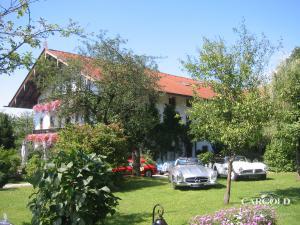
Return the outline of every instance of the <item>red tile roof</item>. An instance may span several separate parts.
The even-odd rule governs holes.
[[[159,84],[161,91],[166,93],[187,96],[193,96],[195,91],[199,94],[200,97],[208,99],[213,97],[214,93],[212,89],[208,87],[202,86],[201,87],[200,83],[190,78],[172,75],[160,72],[158,72],[160,77]],[[76,54],[55,50],[49,49],[45,52],[51,55],[64,62],[71,58],[72,59],[76,59],[78,58],[82,60],[86,61],[87,65],[90,64],[88,67],[88,75],[96,79],[99,78],[100,72],[99,68],[96,68],[92,65],[91,60],[92,58],[87,57]]]

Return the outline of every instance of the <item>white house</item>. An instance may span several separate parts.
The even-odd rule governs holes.
[[[34,76],[38,76],[35,72],[35,68],[34,65],[10,102],[8,107],[12,107],[33,109],[35,113],[34,118],[34,128],[33,133],[26,138],[38,145],[43,145],[45,149],[57,139],[57,131],[64,126],[63,121],[60,121],[56,115],[56,110],[59,106],[60,102],[58,101],[44,103],[44,96],[47,94],[46,91],[39,93],[34,82]],[[209,87],[199,87],[199,83],[192,79],[184,77],[176,76],[164,73],[158,72],[160,77],[159,84],[162,93],[157,104],[157,108],[161,116],[162,115],[166,104],[174,104],[176,110],[179,114],[183,122],[187,123],[187,116],[186,112],[190,105],[190,100],[193,96],[195,92],[202,98],[209,99],[215,95]],[[61,51],[48,49],[44,49],[40,56],[43,57],[56,60],[58,65],[60,63],[67,65],[67,60],[76,57],[83,57],[78,55]],[[184,148],[182,152],[176,155],[171,153],[166,155],[164,160],[169,160],[182,154],[192,156],[196,155],[197,151],[206,150],[213,151],[212,147],[208,141],[200,141],[193,144],[192,152],[186,152]],[[91,82],[99,76],[98,71],[92,71],[84,77]],[[79,116],[71,118],[71,122],[76,123],[85,123]]]

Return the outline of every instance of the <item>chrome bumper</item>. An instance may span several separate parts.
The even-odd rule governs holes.
[[[174,182],[173,184],[178,187],[199,187],[208,186],[212,186],[217,184],[216,180],[215,182],[202,182],[196,183],[180,182]]]

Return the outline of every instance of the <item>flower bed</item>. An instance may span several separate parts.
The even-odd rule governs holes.
[[[256,205],[254,206],[244,206],[240,208],[234,208],[224,209],[216,212],[212,215],[197,216],[193,218],[190,224],[193,225],[276,225],[276,219],[275,210],[269,206],[263,205]]]

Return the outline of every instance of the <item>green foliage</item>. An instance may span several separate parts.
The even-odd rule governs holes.
[[[29,155],[28,160],[26,164],[25,171],[25,177],[28,182],[32,184],[37,183],[41,176],[41,172],[43,165],[42,155],[40,151],[35,151]]]
[[[214,159],[214,153],[209,151],[205,152],[204,152],[197,155],[197,157],[204,165],[206,164],[213,163]]]
[[[7,184],[9,178],[8,177],[6,174],[0,171],[0,188],[1,188],[6,184]]]
[[[0,46],[0,74],[11,74],[16,69],[26,67],[28,70],[33,63],[33,57],[30,51],[22,52],[20,49],[25,46],[32,48],[36,48],[40,47],[42,40],[58,32],[61,36],[66,37],[70,36],[71,34],[82,35],[82,29],[77,24],[72,21],[70,21],[68,25],[64,27],[60,26],[57,24],[50,24],[43,18],[36,19],[32,18],[32,13],[30,13],[30,4],[37,1],[25,0],[19,0],[17,1],[8,1],[1,3],[0,12],[1,17],[0,38],[1,39]]]
[[[20,157],[18,154],[18,152],[12,149],[5,149],[2,147],[0,147],[0,188],[1,188],[6,184],[9,179],[15,177],[17,173],[18,168],[20,165]]]
[[[295,171],[296,166],[295,157],[295,147],[296,147],[293,143],[282,138],[273,138],[270,143],[267,147],[264,156],[264,160],[266,164],[267,164],[270,171],[281,172],[290,172]]]
[[[144,55],[138,55],[123,47],[126,42],[119,37],[113,38],[108,38],[102,33],[95,42],[87,42],[81,51],[81,55],[88,56],[88,58],[78,56],[68,60],[68,66],[62,65],[58,66],[54,63],[41,61],[37,69],[38,73],[43,75],[37,76],[37,83],[40,90],[49,90],[49,99],[60,99],[62,102],[59,113],[62,118],[70,118],[75,115],[81,116],[85,123],[93,124],[98,123],[111,124],[120,123],[124,129],[124,133],[128,139],[130,153],[144,146],[148,142],[149,133],[159,122],[158,114],[155,105],[157,101],[159,92],[158,81],[159,77],[156,71],[156,64],[153,57],[149,57]],[[139,174],[139,166],[135,166],[136,170]],[[90,77],[99,77],[99,79],[90,79]],[[135,160],[138,164],[140,160]]]
[[[59,151],[71,152],[75,149],[82,149],[86,154],[95,153],[105,157],[105,162],[109,163],[110,166],[113,167],[117,166],[125,162],[128,158],[128,151],[127,137],[125,137],[123,128],[116,124],[105,125],[101,123],[99,123],[93,126],[87,124],[83,125],[71,125],[65,128],[59,133],[59,137],[58,141],[55,146],[55,149]]]
[[[32,132],[33,128],[33,114],[31,113],[24,113],[19,116],[13,117],[12,118],[12,123],[15,140],[15,145],[19,148],[24,140],[25,137]]]
[[[263,137],[263,128],[265,123],[269,120],[270,110],[268,95],[266,91],[262,87],[264,84],[264,71],[270,56],[274,53],[274,48],[264,36],[260,38],[248,31],[243,23],[239,29],[234,29],[237,39],[232,45],[226,45],[224,39],[212,40],[204,38],[202,47],[199,51],[198,58],[193,58],[189,57],[186,63],[184,64],[189,73],[203,84],[207,85],[214,91],[215,95],[209,100],[196,96],[190,111],[191,127],[191,132],[196,140],[208,140],[214,143],[220,143],[224,145],[222,154],[232,156],[236,154],[241,154],[247,151],[250,147],[253,148],[253,144],[259,145]],[[224,199],[225,204],[229,204],[231,176],[228,176],[227,188]],[[228,168],[229,174],[231,171],[233,158],[231,158]]]
[[[267,39],[263,36],[259,39],[248,31],[243,23],[240,28],[234,30],[237,35],[237,41],[231,46],[225,44],[224,39],[212,40],[204,38],[202,47],[199,51],[199,55],[197,59],[189,58],[185,65],[186,69],[197,79],[206,84],[213,89],[215,95],[210,101],[196,96],[190,111],[191,127],[191,132],[198,140],[204,139],[209,140],[214,143],[220,143],[224,144],[224,154],[229,155],[235,154],[246,150],[249,145],[253,142],[257,143],[262,137],[262,130],[263,124],[267,121],[269,113],[268,96],[265,91],[259,86],[263,84],[263,79],[264,69],[267,61],[274,50]]]
[[[0,112],[0,147],[2,146],[7,149],[12,148],[15,146],[15,142],[14,144],[15,139],[13,131],[12,122],[12,120],[7,114]]]
[[[114,214],[115,208],[118,204],[118,198],[113,195],[108,187],[110,185],[110,181],[107,170],[102,158],[94,153],[88,154],[80,150],[66,153],[62,151],[57,153],[50,161],[46,163],[40,180],[36,186],[36,191],[33,195],[29,204],[30,209],[33,213],[32,222],[33,225],[39,224],[50,225],[55,224],[59,225],[62,224],[67,225],[84,224],[88,225],[99,224],[104,224],[105,217],[109,214]]]
[[[175,106],[169,104],[165,106],[163,114],[163,119],[162,123],[158,124],[153,131],[152,140],[156,141],[155,142],[155,147],[157,151],[162,153],[166,153],[167,151],[176,152],[180,151],[182,148],[181,144],[185,139],[186,131],[184,123],[183,125],[179,115],[175,110]]]
[[[278,142],[285,143],[290,142],[289,146],[293,146],[297,167],[298,174],[300,175],[300,138],[299,140],[300,132],[300,112],[299,107],[300,85],[300,48],[295,48],[293,52],[290,57],[283,62],[278,68],[276,72],[273,77],[272,89],[273,93],[273,100],[275,111],[273,119],[273,123],[276,129],[275,133],[273,137],[275,143]],[[290,152],[290,148],[285,149],[281,148],[284,156],[291,156]],[[285,160],[290,160],[290,158],[286,158],[279,164],[283,164]]]

